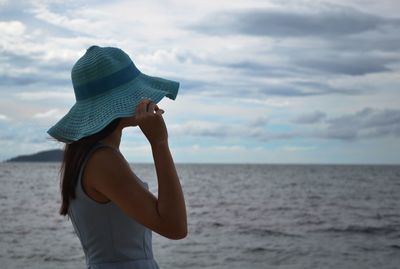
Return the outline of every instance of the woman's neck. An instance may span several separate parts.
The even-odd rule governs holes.
[[[120,150],[119,149],[121,138],[122,132],[122,128],[116,128],[110,135],[103,139],[99,141],[101,143],[112,147],[116,149],[116,150]]]

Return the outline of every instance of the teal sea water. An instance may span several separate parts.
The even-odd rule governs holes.
[[[161,268],[217,268],[221,269],[244,268],[336,268],[399,268],[400,260],[400,166],[348,165],[247,165],[177,164],[187,204],[189,232],[188,238],[176,241],[168,240],[153,232],[153,249],[154,255]],[[84,255],[71,223],[68,219],[57,214],[60,203],[58,170],[60,164],[50,163],[0,163],[0,268],[85,268]],[[155,171],[153,164],[132,164],[132,168],[142,180],[148,182],[152,192],[157,194]]]

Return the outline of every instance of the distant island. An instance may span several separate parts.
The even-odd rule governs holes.
[[[61,162],[63,157],[63,151],[58,149],[54,150],[42,151],[34,154],[28,155],[23,155],[12,158],[8,160],[5,161],[8,162]]]

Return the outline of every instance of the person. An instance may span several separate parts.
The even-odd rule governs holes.
[[[60,183],[62,202],[59,213],[70,218],[75,232],[79,239],[85,255],[87,268],[94,269],[127,268],[156,269],[160,267],[152,254],[152,231],[173,240],[184,239],[187,235],[187,221],[185,201],[181,185],[169,147],[168,132],[163,117],[164,110],[156,104],[165,96],[175,101],[179,87],[179,82],[144,74],[136,67],[130,57],[119,48],[109,47],[91,46],[72,68],[71,75],[76,101],[68,113],[46,132],[55,139],[65,144]],[[143,181],[135,174],[119,149],[123,129],[129,127],[139,127],[150,144],[154,161],[158,184],[158,198],[149,191],[148,183]]]

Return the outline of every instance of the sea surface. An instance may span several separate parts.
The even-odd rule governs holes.
[[[177,164],[187,206],[189,235],[183,240],[169,240],[153,232],[153,250],[155,258],[162,269],[190,268],[243,269],[279,268],[363,268],[400,268],[400,166],[350,165],[299,165]],[[0,269],[35,268],[41,269],[52,268],[85,268],[85,258],[80,244],[69,219],[62,217],[57,213],[60,205],[58,163],[0,163]],[[132,168],[142,180],[148,182],[151,191],[157,195],[156,175],[153,164],[132,164]]]

